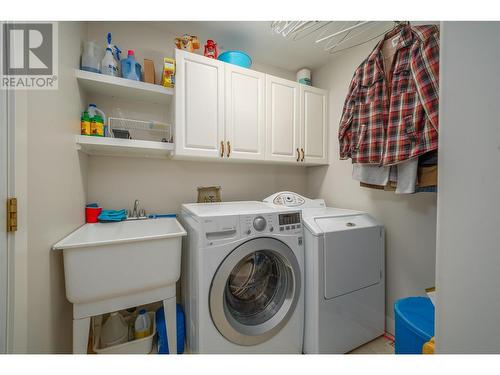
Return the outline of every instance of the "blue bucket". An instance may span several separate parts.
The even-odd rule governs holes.
[[[164,308],[163,306],[157,310],[155,315],[156,323],[156,328],[158,335],[158,354],[169,354],[168,342],[166,329],[166,325],[164,312]],[[185,318],[184,313],[180,304],[176,304],[177,342],[177,354],[183,354],[184,350],[185,342],[184,344],[185,336]]]
[[[220,56],[219,54],[218,60],[246,68],[250,68],[252,64],[252,61],[250,57],[245,53],[241,51],[230,50],[230,51],[223,52]]]
[[[395,316],[395,354],[422,354],[422,348],[423,344],[431,339],[434,335],[434,306],[429,298],[425,297],[408,297],[397,301],[394,306]]]

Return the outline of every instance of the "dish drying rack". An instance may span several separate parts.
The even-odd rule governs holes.
[[[110,137],[116,138],[127,139],[173,143],[172,131],[172,127],[170,124],[154,121],[148,121],[114,117],[108,117],[108,130]]]

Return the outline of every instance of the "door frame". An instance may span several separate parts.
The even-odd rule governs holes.
[[[6,318],[5,353],[23,354],[28,352],[28,315],[27,311],[28,299],[28,262],[27,251],[28,247],[27,232],[27,204],[28,180],[27,176],[28,146],[27,133],[28,95],[27,91],[7,91],[6,92],[7,136],[7,196],[17,198],[18,215],[17,220],[17,232],[8,232],[6,236],[7,244],[7,263]],[[1,210],[5,211],[5,202],[1,202]]]
[[[6,230],[7,222],[7,215],[5,207],[6,201],[8,197],[8,168],[9,162],[8,158],[9,152],[8,136],[9,138],[8,125],[8,90],[0,90],[0,182],[0,199],[1,203],[0,214],[0,306],[0,354],[7,353],[7,323],[8,301],[8,277],[9,273],[8,260],[8,234]]]

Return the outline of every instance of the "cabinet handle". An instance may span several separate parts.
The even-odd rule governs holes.
[[[300,152],[299,148],[295,149],[297,150],[297,157],[296,161],[299,162],[300,160]]]
[[[303,148],[301,148],[302,155],[301,160],[303,162],[305,157],[305,153]]]
[[[230,157],[231,151],[231,146],[229,141],[227,141],[227,157]]]
[[[224,141],[221,141],[221,144],[220,157],[224,157]]]

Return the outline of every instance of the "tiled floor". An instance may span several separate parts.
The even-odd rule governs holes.
[[[394,342],[383,336],[382,336],[348,353],[349,354],[394,354]]]

